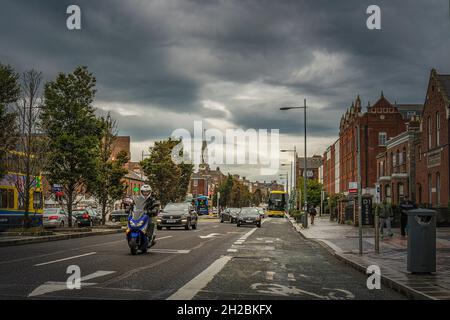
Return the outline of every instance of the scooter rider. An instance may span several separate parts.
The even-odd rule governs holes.
[[[149,239],[151,239],[153,246],[155,242],[156,217],[158,215],[160,207],[160,202],[156,198],[152,192],[152,188],[148,185],[144,184],[140,189],[140,195],[134,199],[133,208],[137,209],[142,210],[149,216],[150,220],[147,230],[147,235]]]

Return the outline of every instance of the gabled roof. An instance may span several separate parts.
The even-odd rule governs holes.
[[[450,75],[442,75],[436,74],[437,78],[441,84],[448,99],[450,99]]]

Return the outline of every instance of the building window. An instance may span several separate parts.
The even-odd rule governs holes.
[[[437,203],[437,207],[440,207],[441,201],[441,191],[440,193],[441,188],[440,173],[437,173],[436,176],[436,189]]]
[[[386,132],[379,132],[379,146],[385,146],[386,144],[387,136]]]
[[[391,187],[390,185],[386,185],[385,188],[385,198],[388,203],[392,202],[391,201]]]
[[[432,204],[432,177],[430,173],[428,176],[428,202],[431,206]]]
[[[440,138],[440,115],[438,111],[436,114],[436,146],[439,146],[440,142],[439,140]]]
[[[399,183],[398,186],[398,190],[397,203],[399,203],[403,200],[404,196],[404,187],[403,183]]]
[[[427,128],[428,140],[428,149],[431,149],[432,145],[432,130],[431,125],[432,127],[432,122],[431,117],[428,117],[428,124]]]

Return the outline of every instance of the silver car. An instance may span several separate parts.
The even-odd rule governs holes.
[[[69,226],[68,219],[68,215],[63,209],[59,208],[46,208],[45,210],[44,208],[43,219],[43,223],[44,227],[50,228],[51,227],[64,227]],[[72,225],[75,226],[76,224],[76,219],[73,215],[72,218]]]

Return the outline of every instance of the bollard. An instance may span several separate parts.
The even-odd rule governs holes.
[[[375,253],[378,254],[379,254],[379,222],[379,218],[378,214],[375,214],[374,218],[375,230]]]

